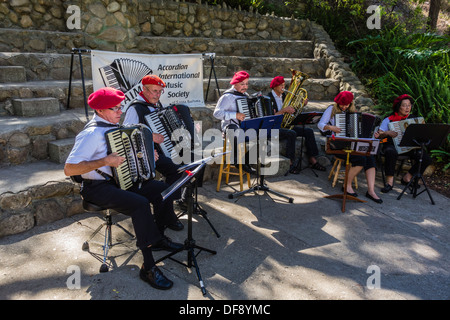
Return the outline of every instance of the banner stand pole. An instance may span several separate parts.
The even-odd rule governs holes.
[[[210,60],[211,66],[208,83],[205,98],[205,104],[207,101],[209,90],[212,74],[214,71],[214,76],[216,84],[216,87],[220,97],[220,91],[218,82],[214,66],[214,63],[215,53],[204,53],[203,56],[208,56]]]
[[[88,49],[84,49],[72,48],[71,57],[70,72],[69,83],[68,94],[67,105],[67,109],[69,109],[70,103],[71,90],[72,80],[73,69],[74,53],[78,54],[80,67],[82,84],[84,101],[86,120],[89,121],[88,110],[86,100],[87,102],[86,94],[85,83],[83,67],[81,54],[84,53],[89,53],[92,51]]]

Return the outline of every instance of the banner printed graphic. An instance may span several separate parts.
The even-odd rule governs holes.
[[[203,63],[202,54],[158,55],[149,55],[126,53],[91,50],[91,56],[93,87],[94,91],[106,86],[112,87],[125,93],[126,98],[122,104],[125,111],[130,102],[134,100],[142,90],[142,86],[140,81],[145,75],[152,74],[159,76],[166,83],[166,87],[160,99],[161,103],[165,106],[172,104],[183,104],[189,107],[201,107],[205,106],[203,94]]]

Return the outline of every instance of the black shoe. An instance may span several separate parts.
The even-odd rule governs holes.
[[[347,196],[348,195],[355,197],[358,197],[358,194],[357,193],[353,193],[347,192]],[[343,188],[342,186],[342,191],[345,192],[344,186]]]
[[[290,166],[289,173],[294,174],[300,174],[300,170],[298,169],[296,164],[294,164]]]
[[[375,202],[379,204],[380,204],[384,201],[381,199],[377,199],[373,197],[372,197],[367,191],[365,196]]]
[[[384,187],[381,190],[382,193],[387,193],[393,189],[393,186],[387,183],[386,183]]]
[[[401,182],[401,184],[406,186],[406,184],[407,186],[409,182],[404,181],[402,177]],[[411,183],[409,187],[411,189],[411,191],[414,186],[414,181],[411,182],[410,180]],[[420,185],[417,185],[417,189],[420,189]]]
[[[162,250],[171,251],[169,252],[177,251],[183,248],[184,247],[183,244],[174,242],[168,237],[167,236],[163,236],[163,239],[156,244],[151,247],[152,251],[158,251]]]
[[[184,225],[178,220],[176,222],[167,226],[170,229],[176,231],[180,231],[184,229]]]
[[[143,265],[140,270],[140,278],[144,281],[148,283],[154,288],[162,290],[166,290],[170,289],[173,285],[173,282],[164,276],[163,274],[157,266],[152,267],[149,271],[146,271]]]

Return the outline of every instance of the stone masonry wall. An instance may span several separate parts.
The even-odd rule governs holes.
[[[229,8],[225,5],[210,6],[206,4],[168,1],[164,0],[111,0],[98,1],[90,0],[72,0],[68,1],[56,0],[11,0],[7,2],[0,3],[0,28],[5,28],[35,30],[43,30],[55,32],[73,32],[75,37],[83,36],[81,43],[79,38],[75,40],[78,47],[82,46],[86,48],[116,51],[128,51],[136,48],[141,36],[194,37],[263,40],[304,39],[309,35],[309,26],[307,21],[260,14],[256,12],[248,12]],[[66,12],[70,5],[77,6],[80,10],[80,29],[69,29],[66,23],[69,18],[74,15],[73,11]],[[39,46],[38,39],[34,39],[34,46]],[[16,39],[19,45],[21,39]]]

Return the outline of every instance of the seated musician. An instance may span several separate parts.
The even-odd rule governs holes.
[[[280,139],[287,139],[287,156],[290,160],[291,165],[289,171],[290,173],[299,174],[300,172],[296,163],[295,163],[295,144],[297,136],[301,136],[305,138],[306,153],[309,157],[309,162],[312,169],[323,171],[327,169],[317,162],[316,157],[319,153],[316,142],[313,129],[309,128],[304,128],[301,126],[294,126],[292,130],[285,128],[280,128]],[[282,108],[284,99],[286,95],[284,92],[285,86],[285,82],[284,77],[278,76],[273,78],[270,84],[271,91],[268,95],[270,98],[273,110],[275,115],[287,113],[293,114],[295,111],[294,107],[289,106]],[[305,99],[305,106],[307,103],[307,99]]]
[[[143,91],[139,95],[129,106],[126,112],[123,123],[125,125],[131,125],[140,123],[148,125],[145,120],[145,116],[163,107],[159,99],[166,85],[164,81],[155,75],[148,75],[143,77],[141,82],[143,87]],[[166,156],[163,152],[159,152],[159,158],[156,163],[156,170],[166,178],[166,183],[170,185],[174,183],[183,174],[178,172],[180,165],[176,165],[171,158]],[[175,193],[176,202],[180,209],[187,210],[186,201],[185,187]],[[188,107],[184,106],[177,106],[178,111],[182,112],[186,125],[192,125],[192,133],[193,131],[193,121]],[[160,133],[153,133],[154,142],[160,144],[164,141],[165,137]],[[167,227],[178,231],[184,228],[183,224],[177,219],[176,223]]]
[[[121,116],[121,103],[126,97],[121,91],[107,87],[96,91],[89,96],[88,103],[91,108],[95,110],[95,116],[77,136],[74,145],[65,163],[64,172],[67,176],[74,176],[81,175],[83,180],[80,193],[84,200],[99,206],[115,210],[131,217],[139,247],[143,256],[143,264],[140,271],[140,278],[156,289],[170,289],[174,283],[165,277],[155,264],[152,250],[164,250],[173,251],[181,249],[184,245],[173,242],[163,234],[165,226],[176,221],[176,216],[173,209],[173,200],[169,198],[163,202],[160,194],[170,186],[163,182],[155,180],[144,181],[140,187],[138,183],[126,190],[119,188],[112,176],[111,167],[117,167],[124,162],[125,158],[116,153],[107,154],[107,144],[105,136],[105,132],[117,126]],[[152,203],[156,214],[152,215],[150,204]],[[155,152],[155,158],[159,157]]]
[[[376,163],[374,155],[368,156],[350,155],[349,161],[351,162],[352,166],[348,173],[348,181],[345,187],[348,195],[357,196],[352,187],[352,182],[355,176],[364,168],[368,189],[365,196],[377,203],[383,203],[382,199],[379,198],[375,192]],[[335,123],[335,114],[345,112],[356,112],[353,93],[346,91],[341,91],[334,99],[335,103],[331,105],[326,109],[318,123],[318,128],[323,132],[330,131],[333,133],[338,133],[342,130]],[[336,154],[336,156],[346,160],[345,155]]]
[[[385,167],[386,184],[381,190],[381,192],[386,193],[392,190],[394,182],[395,167],[398,156],[398,153],[394,145],[392,138],[398,136],[397,132],[389,130],[388,124],[391,122],[414,118],[416,117],[411,114],[413,103],[413,99],[409,95],[405,94],[396,98],[393,103],[393,110],[392,114],[385,118],[380,125],[378,133],[379,139],[387,138],[387,142],[383,143],[383,149],[385,157],[385,162],[384,169]],[[420,155],[420,149],[414,149],[403,154],[411,157],[414,161],[413,165],[406,174],[402,177],[401,182],[404,185],[408,184],[413,175],[418,171]],[[428,165],[430,165],[432,161],[430,157],[425,151],[422,158],[421,173],[425,171]]]
[[[222,132],[230,136],[227,132],[229,130],[236,130],[240,128],[240,121],[245,120],[245,114],[238,112],[236,100],[243,97],[248,97],[247,90],[248,89],[249,75],[246,71],[237,71],[230,82],[232,86],[222,94],[218,101],[213,114],[215,118],[222,120],[221,125]],[[257,171],[249,165],[249,153],[247,152],[245,156],[245,163],[242,164],[242,169],[247,172],[253,174]],[[238,134],[234,134],[234,150],[237,150],[237,141],[241,141],[241,140]],[[233,163],[237,167],[238,163],[237,156],[237,151],[231,153],[234,155]]]

